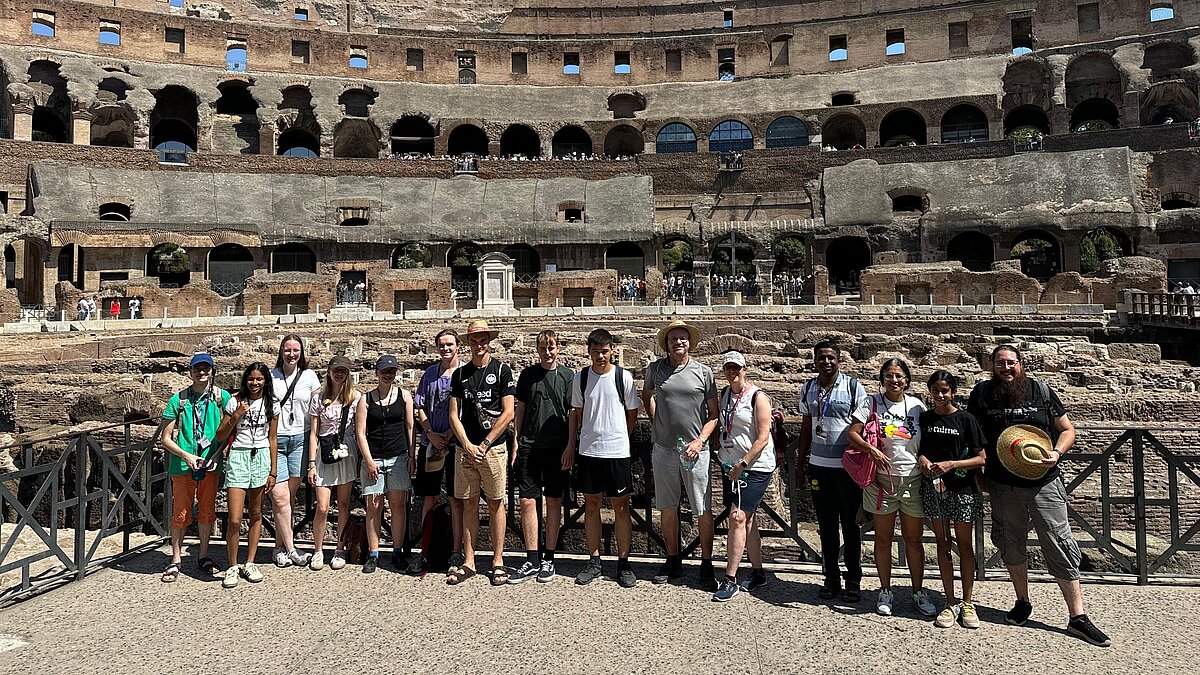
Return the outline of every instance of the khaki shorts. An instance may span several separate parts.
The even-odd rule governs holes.
[[[482,463],[475,463],[461,449],[455,462],[454,497],[462,500],[478,499],[481,492],[491,501],[505,499],[508,461],[507,443],[488,448]]]
[[[992,542],[1000,552],[1006,566],[1027,565],[1027,538],[1031,526],[1036,532],[1047,570],[1057,580],[1079,580],[1082,554],[1071,530],[1068,514],[1066,489],[1061,479],[1057,478],[1042,487],[1015,487],[992,481],[988,483],[992,515]]]
[[[920,491],[921,475],[904,477],[879,475],[875,482],[864,489],[862,505],[864,510],[874,515],[887,515],[899,512],[912,517],[924,519],[924,510]],[[881,504],[879,500],[880,488],[884,489]]]

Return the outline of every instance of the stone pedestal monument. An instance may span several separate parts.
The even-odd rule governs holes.
[[[514,260],[500,252],[493,252],[479,258],[478,268],[477,309],[507,313],[514,310],[513,287],[515,276]]]

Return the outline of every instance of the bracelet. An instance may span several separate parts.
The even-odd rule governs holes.
[[[273,474],[269,474],[269,477],[272,478],[277,478],[277,474],[271,473]]]
[[[318,463],[314,460],[310,460],[308,463],[308,465],[312,466],[316,466],[317,464]]]

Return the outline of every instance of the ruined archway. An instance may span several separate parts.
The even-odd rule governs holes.
[[[161,288],[180,288],[190,282],[190,261],[188,253],[183,247],[173,243],[164,243],[153,248],[146,254],[145,273],[146,277],[157,277]]]
[[[606,134],[604,145],[605,155],[612,158],[621,157],[628,157],[644,153],[644,140],[640,131],[629,125],[623,124],[614,127]]]
[[[1042,281],[1047,280],[1062,271],[1062,247],[1056,238],[1041,230],[1030,230],[1020,234],[1014,239],[1010,252],[1011,259],[1020,259],[1022,271],[1025,275]]]
[[[313,250],[305,244],[297,243],[289,243],[275,248],[271,253],[270,268],[270,273],[289,272],[299,272],[316,273],[317,265],[317,259]]]
[[[645,252],[639,244],[627,241],[613,244],[606,249],[604,268],[617,270],[619,276],[632,276],[639,279],[645,277]]]
[[[483,254],[482,250],[479,245],[473,242],[460,242],[451,247],[447,253],[446,263],[451,269],[452,289],[460,295],[474,298],[478,276],[478,263]]]
[[[822,126],[822,144],[840,150],[845,150],[865,147],[866,141],[866,130],[863,121],[855,115],[845,114],[838,114],[828,119]]]
[[[1067,67],[1065,78],[1067,107],[1073,109],[1080,105],[1093,99],[1102,99],[1118,105],[1123,99],[1123,87],[1121,74],[1109,54],[1093,52],[1075,58]],[[1112,127],[1117,127],[1120,123],[1115,123]]]
[[[258,103],[251,94],[249,84],[240,80],[230,80],[217,85],[221,94],[215,104],[212,132],[213,136],[213,147],[215,151],[236,154],[260,154],[259,144],[261,124],[258,115]]]
[[[668,272],[689,272],[693,271],[694,253],[694,247],[687,237],[678,234],[667,237],[664,241],[660,253],[660,257],[664,269]]]
[[[177,85],[168,85],[154,92],[155,104],[150,114],[150,146],[157,149],[165,143],[179,143],[187,147],[189,153],[196,150],[198,135],[198,112],[199,100],[195,93],[184,87]]]
[[[320,153],[320,147],[319,140],[310,132],[304,128],[294,127],[280,134],[277,141],[277,155],[293,157],[318,157]]]
[[[216,247],[210,251],[208,263],[208,276],[212,289],[220,295],[228,297],[237,294],[244,290],[246,280],[253,275],[255,268],[255,263],[253,255],[250,250],[238,244],[232,243],[227,243]]]
[[[1181,77],[1183,69],[1195,64],[1195,56],[1191,46],[1183,42],[1167,41],[1148,46],[1144,52],[1141,68],[1151,70],[1150,79],[1153,82]]]
[[[282,90],[283,99],[277,107],[280,113],[277,125],[279,133],[276,143],[277,154],[285,156],[316,157],[321,154],[320,141],[322,130],[315,114],[311,91],[303,86],[295,85]]]
[[[884,117],[880,125],[880,146],[891,147],[910,145],[924,145],[927,141],[927,125],[923,117],[915,111],[910,109],[899,109],[891,112]]]
[[[1025,105],[1010,111],[1004,118],[1005,137],[1020,140],[1024,140],[1032,137],[1050,134],[1051,130],[1049,119],[1045,111],[1035,106]]]
[[[455,156],[471,154],[483,156],[488,155],[489,140],[484,131],[475,125],[469,124],[460,124],[450,132],[447,145],[449,154]]]
[[[872,258],[871,250],[866,240],[858,236],[842,236],[830,242],[826,249],[825,260],[829,275],[829,282],[837,292],[858,292],[861,272],[871,264]]]
[[[988,271],[994,260],[994,247],[991,238],[984,234],[979,232],[970,231],[961,233],[953,237],[948,243],[946,249],[946,259],[950,261],[957,261],[962,263],[964,267],[971,271],[978,272]]]
[[[432,257],[427,247],[423,244],[415,243],[400,244],[393,250],[390,258],[390,268],[395,269],[406,269],[427,268],[431,266]]]
[[[711,270],[712,275],[716,277],[731,277],[736,278],[743,276],[752,281],[756,273],[752,262],[756,257],[754,245],[744,237],[738,237],[731,234],[720,238],[713,245],[710,259],[713,264]]]
[[[337,126],[334,131],[334,142],[333,149],[334,157],[341,158],[351,158],[378,159],[383,146],[380,139],[381,133],[374,123],[366,119],[356,118],[345,118]]]
[[[28,84],[34,93],[34,106],[32,124],[32,140],[36,141],[68,143],[72,142],[71,98],[68,93],[67,80],[61,75],[59,64],[44,59],[32,62],[28,70],[29,79]]]
[[[1120,114],[1117,106],[1111,100],[1100,98],[1093,98],[1082,102],[1071,110],[1070,125],[1072,132],[1077,133],[1114,129],[1120,127]]]
[[[536,131],[526,125],[518,124],[512,124],[502,134],[500,140],[500,155],[506,157],[522,156],[527,157],[541,157],[540,139]]]
[[[989,137],[989,124],[986,114],[976,106],[968,104],[961,104],[950,109],[943,116],[940,123],[941,139],[942,144],[949,143],[983,141],[987,141]]]
[[[1118,230],[1107,227],[1099,227],[1087,232],[1082,239],[1080,245],[1080,271],[1085,274],[1093,273],[1099,271],[1105,261],[1133,254],[1133,245],[1128,236]]]
[[[1176,123],[1177,124],[1188,123],[1200,116],[1200,107],[1195,90],[1184,82],[1176,80],[1156,84],[1142,93],[1140,107],[1140,123],[1145,126]]]
[[[96,146],[133,148],[134,144],[135,115],[127,106],[115,103],[102,106],[94,110],[90,126],[90,144]]]
[[[558,130],[554,135],[551,142],[553,157],[560,157],[576,155],[591,155],[593,147],[591,137],[583,128],[573,125],[567,125]]]
[[[422,117],[414,115],[408,115],[400,118],[391,126],[391,152],[395,155],[403,155],[413,153],[421,155],[430,155],[434,154],[436,130],[428,120]]]
[[[786,234],[777,239],[772,250],[775,263],[774,269],[777,273],[799,275],[808,270],[810,257],[809,244],[803,236],[798,234]]]
[[[1011,111],[1026,105],[1041,110],[1048,110],[1052,104],[1052,83],[1050,69],[1040,61],[1032,58],[1016,60],[1006,68],[1002,81],[1003,94],[1002,109]]]

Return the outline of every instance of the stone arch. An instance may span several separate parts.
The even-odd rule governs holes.
[[[695,257],[695,246],[688,236],[678,233],[666,235],[660,248],[660,258],[665,269],[669,272],[692,272],[693,264]]]
[[[757,252],[760,248],[754,240],[748,236],[738,232],[736,237],[731,233],[714,240],[710,250],[710,259],[713,263],[712,274],[718,276],[735,276],[746,275],[748,279],[753,278],[754,272],[753,260],[758,257]]]
[[[1070,119],[1070,127],[1072,132],[1084,132],[1120,128],[1120,110],[1114,102],[1105,98],[1093,98],[1081,102],[1072,109]]]
[[[709,152],[739,152],[753,149],[753,134],[747,124],[737,119],[726,119],[713,127],[709,134]]]
[[[989,122],[986,114],[974,104],[960,104],[951,108],[942,116],[940,124],[941,138],[941,143],[969,142],[974,141],[987,141],[989,137]]]
[[[1163,82],[1153,85],[1141,94],[1140,113],[1140,123],[1144,126],[1172,123],[1188,123],[1200,116],[1200,107],[1195,90],[1182,81],[1175,80]]]
[[[1050,68],[1042,61],[1034,57],[1016,59],[1008,66],[1002,79],[1002,87],[1003,93],[1002,108],[1008,112],[1023,106],[1032,106],[1043,111],[1049,110],[1052,104],[1052,92],[1053,88]]]
[[[342,106],[346,117],[359,118],[365,118],[369,116],[371,107],[378,97],[378,93],[371,87],[366,85],[353,85],[348,87],[339,95],[338,104]]]
[[[134,144],[136,117],[135,113],[125,104],[107,104],[93,110],[90,126],[90,144],[96,146],[133,148]]]
[[[512,156],[540,157],[542,153],[540,137],[535,130],[525,124],[512,124],[505,129],[500,138],[500,155],[505,157]]]
[[[1080,244],[1080,271],[1084,274],[1097,272],[1106,260],[1132,255],[1134,251],[1133,242],[1126,234],[1115,228],[1102,226],[1088,231],[1082,238]]]
[[[37,141],[69,143],[72,141],[72,102],[68,90],[67,80],[60,74],[60,64],[47,60],[36,60],[31,63],[28,70],[28,85],[34,92],[34,106],[32,124],[32,140]]]
[[[391,153],[398,155],[417,153],[423,155],[433,155],[435,148],[435,139],[437,135],[437,131],[427,118],[417,115],[405,115],[396,120],[391,127]]]
[[[1068,63],[1065,76],[1066,96],[1066,104],[1069,109],[1073,109],[1083,103],[1093,99],[1104,99],[1119,105],[1123,98],[1124,84],[1122,75],[1109,53],[1092,51],[1075,57]]]
[[[1041,229],[1032,229],[1021,232],[1013,238],[1010,250],[1010,257],[1021,261],[1022,272],[1029,277],[1044,281],[1061,272],[1063,268],[1063,251],[1061,243],[1056,237]]]
[[[318,157],[320,153],[320,143],[318,137],[313,135],[309,130],[300,126],[294,126],[279,134],[277,141],[277,154],[282,156],[299,157]]]
[[[147,251],[145,265],[145,276],[158,278],[161,288],[178,288],[187,285],[190,281],[190,263],[188,252],[183,247],[173,243],[162,243]]]
[[[208,258],[208,276],[212,289],[220,295],[227,297],[238,294],[244,290],[246,280],[253,275],[256,265],[252,252],[245,247],[235,243],[224,243],[210,250]]]
[[[775,268],[776,273],[795,274],[802,274],[810,268],[811,258],[811,249],[809,240],[802,234],[796,233],[785,233],[778,236],[772,247],[772,251],[775,262]]]
[[[565,125],[554,133],[551,142],[552,156],[557,157],[568,156],[573,154],[588,155],[592,154],[593,146],[591,137],[586,130],[576,125]]]
[[[694,129],[688,124],[681,122],[671,122],[662,126],[656,135],[656,144],[655,153],[660,154],[685,153],[697,153],[697,139]]]
[[[825,253],[826,266],[829,272],[829,283],[837,289],[844,291],[858,291],[861,272],[872,263],[872,252],[866,239],[860,236],[841,236],[829,243]]]
[[[631,156],[644,153],[644,139],[641,132],[631,125],[621,124],[613,127],[605,134],[604,151],[606,156],[611,157]]]
[[[354,117],[349,117],[344,119],[334,128],[334,144],[333,151],[334,157],[343,158],[365,158],[374,159],[379,157],[383,146],[380,140],[381,133],[377,126],[370,120]]]
[[[1189,44],[1171,40],[1151,44],[1145,48],[1141,68],[1150,70],[1150,81],[1157,81],[1180,77],[1184,69],[1195,64],[1195,52]]]
[[[270,263],[270,273],[289,272],[299,272],[316,273],[317,267],[317,257],[313,249],[303,243],[289,243],[277,247],[271,252]]]
[[[1005,136],[1010,138],[1029,135],[1034,131],[1044,135],[1051,133],[1051,127],[1049,119],[1045,111],[1038,107],[1031,105],[1023,105],[1012,110],[1005,116],[1004,123]]]
[[[923,116],[914,110],[907,108],[899,108],[889,112],[881,121],[879,130],[880,146],[885,147],[892,147],[912,144],[923,145],[927,143],[927,124]]]
[[[427,268],[431,266],[432,257],[428,249],[424,244],[417,242],[410,242],[396,246],[389,257],[389,266],[393,269]]]
[[[71,282],[78,290],[85,290],[85,249],[77,244],[72,243],[63,246],[60,250],[56,261],[57,273],[57,282]]]
[[[765,147],[771,149],[808,146],[810,142],[809,130],[806,124],[796,116],[786,115],[775,118],[768,126],[766,130]]]
[[[238,79],[230,79],[217,84],[220,95],[214,104],[215,112],[212,131],[214,149],[235,150],[237,154],[260,154],[259,147],[261,124],[258,114],[259,104],[252,95],[248,83]]]
[[[975,231],[957,233],[946,245],[946,260],[961,262],[966,269],[976,272],[983,272],[989,270],[994,260],[994,245],[992,239],[985,234]]]
[[[457,124],[450,132],[447,141],[448,154],[457,156],[458,155],[471,154],[485,156],[489,155],[489,140],[485,132],[478,126],[468,123]]]
[[[466,294],[474,295],[475,291],[474,285],[478,278],[478,261],[483,255],[482,247],[471,241],[463,241],[457,243],[448,249],[446,257],[446,265],[451,268],[452,288]]]
[[[150,144],[154,149],[168,142],[181,143],[191,151],[196,151],[198,138],[198,114],[199,98],[192,90],[179,85],[168,85],[152,93],[156,102],[150,114]]]
[[[1195,194],[1182,191],[1167,192],[1162,195],[1160,203],[1162,210],[1174,210],[1188,208],[1195,208],[1200,202]]]
[[[866,130],[864,122],[856,115],[849,113],[839,113],[828,118],[821,127],[822,139],[822,144],[840,150],[866,147]]]
[[[636,91],[628,91],[626,92],[616,92],[609,95],[608,100],[608,108],[612,113],[614,119],[626,119],[636,117],[636,114],[646,108],[646,101],[644,96],[640,93]]]
[[[929,210],[929,199],[927,191],[921,188],[913,187],[901,187],[889,190],[887,194],[891,201],[893,213],[899,215],[921,215]]]
[[[644,278],[646,271],[644,250],[638,243],[627,241],[613,243],[605,250],[605,268],[617,270],[619,276],[629,275],[638,278]]]

